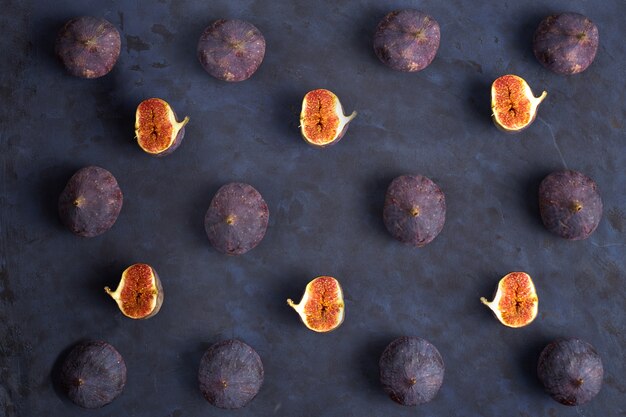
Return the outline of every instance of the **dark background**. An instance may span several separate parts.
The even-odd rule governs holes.
[[[625,1],[343,1],[6,1],[2,1],[1,128],[0,415],[5,416],[410,416],[625,416],[626,202]],[[79,340],[101,338],[116,346],[126,359],[129,380],[122,396],[101,410],[85,411],[67,401],[51,383],[51,374],[64,352]],[[258,397],[243,410],[229,413],[210,406],[197,390],[196,375],[201,354],[212,342],[237,336],[258,350],[267,376]],[[381,216],[385,189],[394,176],[415,172],[432,178],[445,191],[448,208],[446,225],[438,238],[424,249],[412,249],[393,240],[384,229]],[[378,384],[378,359],[385,345],[399,335],[417,335],[434,343],[447,363],[444,384],[434,401],[418,408],[404,408],[388,400]],[[586,241],[568,242],[548,233],[539,221],[536,193],[541,178],[566,166],[595,178],[604,200],[604,216],[596,232]],[[561,406],[544,394],[535,373],[537,355],[548,342],[562,336],[578,336],[596,346],[605,364],[604,388],[592,403],[578,409]],[[261,192],[270,207],[270,226],[262,244],[244,256],[227,257],[210,248],[202,220],[216,189],[229,181],[249,182]],[[59,223],[56,201],[69,177],[80,167],[94,164],[112,171],[124,192],[124,206],[115,226],[104,235],[92,239],[76,238]],[[250,80],[235,84],[218,81],[204,72],[196,58],[197,39],[205,26],[221,17],[248,19],[262,31],[268,44],[264,63]],[[413,7],[429,12],[441,25],[441,45],[433,64],[420,73],[400,73],[381,65],[370,43],[376,24],[389,10]],[[566,77],[551,74],[535,60],[530,46],[535,27],[546,14],[569,10],[581,12],[597,23],[601,43],[594,64],[582,74]],[[120,29],[123,51],[113,71],[101,79],[86,80],[69,77],[53,55],[54,36],[66,20],[82,13],[105,17]],[[307,91],[324,86],[339,95],[347,112],[359,111],[342,142],[330,149],[312,149],[300,139],[297,126],[301,100]],[[143,154],[132,138],[136,104],[148,97],[166,98],[180,116],[191,116],[181,148],[161,160]],[[524,77],[536,93],[549,92],[532,127],[517,135],[503,134],[490,122],[490,82],[509,72]],[[145,322],[124,318],[102,287],[116,285],[124,268],[135,262],[148,262],[160,273],[166,293],[162,312]],[[324,273],[339,278],[346,296],[346,321],[335,333],[317,334],[306,329],[284,300],[300,296],[308,280]],[[519,269],[532,275],[540,298],[539,317],[526,329],[503,327],[478,300],[492,294],[502,275]]]

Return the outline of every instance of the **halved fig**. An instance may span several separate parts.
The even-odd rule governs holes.
[[[141,102],[137,108],[136,112],[135,133],[138,143],[142,150],[154,156],[164,156],[170,154],[180,146],[185,132],[185,125],[189,122],[189,117],[185,117],[181,122],[177,122],[175,112],[167,102],[158,98],[151,98]]]
[[[345,308],[343,298],[343,293],[340,284],[335,278],[328,276],[321,276],[314,279],[307,285],[303,296],[299,304],[295,304],[291,299],[287,300],[288,305],[292,307],[299,315],[306,327],[316,332],[328,332],[333,330],[340,326],[344,319],[344,312]]]
[[[343,108],[337,96],[329,90],[323,89],[317,89],[307,93],[303,100],[300,118],[300,126],[302,135],[306,142],[314,146],[321,147],[328,146],[337,143],[344,135],[348,127],[349,122],[358,114],[354,111],[349,116],[345,116]]]
[[[534,97],[532,91],[526,81],[517,75],[508,74],[497,78],[493,83],[491,89],[491,99],[492,117],[495,125],[503,131],[512,133],[521,131],[527,127],[535,120],[538,106],[547,97],[547,92],[543,91],[539,97]]]
[[[163,302],[164,296],[162,285],[158,275],[152,267],[146,264],[139,263],[129,266],[123,273],[120,282],[116,290],[112,291],[109,287],[105,287],[105,291],[116,301],[121,312],[126,316],[133,319],[146,319],[156,315],[159,311]]]
[[[497,290],[493,300],[490,302],[484,297],[480,298],[481,302],[489,307],[501,323],[508,327],[517,328],[525,326],[529,324],[536,318],[538,310],[538,297],[534,285],[530,276],[524,272],[511,272],[502,278],[499,282]]]

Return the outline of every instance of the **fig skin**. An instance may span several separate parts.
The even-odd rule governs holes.
[[[336,329],[343,323],[345,316],[345,306],[343,296],[343,291],[339,283],[335,278],[328,276],[319,276],[307,284],[305,291],[300,303],[296,304],[291,299],[287,299],[287,304],[296,311],[307,328],[318,333],[330,332]]]
[[[380,375],[380,380],[384,390],[393,401],[405,406],[414,406],[426,403],[434,399],[443,382],[445,367],[442,357],[436,347],[427,341],[417,337],[408,337],[404,336],[394,340],[386,347],[379,361]]]
[[[541,218],[545,226],[549,231],[569,240],[580,240],[588,238],[596,229],[602,217],[603,205],[596,183],[592,179],[581,173],[573,170],[564,170],[551,173],[543,179],[539,187],[539,205]]]
[[[205,229],[211,245],[219,252],[230,255],[240,255],[245,253],[257,246],[265,235],[269,219],[269,209],[261,194],[251,185],[243,183],[229,183],[219,189],[212,200],[205,216]]]
[[[237,409],[246,406],[258,393],[264,381],[264,370],[262,362],[256,351],[244,342],[234,339],[219,342],[213,345],[206,351],[201,360],[198,373],[199,388],[202,394],[207,401],[216,407],[224,409]]]
[[[127,317],[134,319],[147,319],[156,315],[160,310],[164,300],[164,292],[160,278],[155,269],[146,264],[135,264],[128,267],[123,273],[117,289],[113,292],[108,286],[104,288],[106,293],[112,297],[116,302],[121,312]],[[138,308],[135,304],[146,301],[144,295],[148,291],[156,295],[152,306],[148,311],[135,313],[131,311],[133,307]],[[131,272],[142,273],[148,272],[151,277],[150,288],[146,288],[143,282],[139,282],[130,277]],[[139,288],[132,288],[134,284],[139,286]],[[131,300],[127,300],[130,296]],[[150,296],[149,300],[153,299]]]
[[[383,213],[384,224],[393,237],[403,243],[417,247],[422,247],[432,241],[442,231],[445,221],[446,207],[445,196],[439,187],[429,178],[419,175],[403,175],[394,179],[387,189]]]
[[[569,12],[548,16],[541,21],[534,34],[533,43],[533,49],[535,56],[544,67],[560,75],[570,75],[579,73],[587,69],[595,58],[599,44],[599,35],[597,26],[588,18],[581,14]]]
[[[58,205],[59,214],[62,221],[74,234],[85,237],[95,237],[105,232],[112,227],[119,215],[123,204],[123,194],[115,178],[110,172],[103,168],[95,166],[87,166],[79,170],[71,177],[59,198]]]
[[[119,32],[114,25],[105,19],[88,16],[81,16],[69,20],[60,30],[56,39],[55,52],[64,66],[71,75],[83,78],[96,78],[104,76],[111,71],[118,59],[121,47],[121,40]]]
[[[306,142],[314,147],[321,148],[334,145],[340,141],[347,131],[349,124],[356,116],[358,112],[354,111],[348,116],[345,115],[343,107],[337,96],[331,91],[324,89],[317,89],[308,92],[303,99],[300,120],[301,135]],[[334,136],[326,137],[321,141],[317,140],[307,133],[307,127],[313,123],[318,124],[335,131]],[[335,127],[327,126],[337,123]]]
[[[424,12],[408,9],[409,10],[393,11],[386,15],[379,23],[375,32],[373,43],[375,53],[381,62],[395,70],[407,72],[421,71],[431,64],[438,50],[440,42],[440,27],[436,20]]]
[[[177,115],[171,106],[164,100],[157,98],[151,98],[141,102],[136,109],[135,136],[141,149],[145,152],[153,156],[160,157],[166,156],[172,153],[181,145],[185,132],[185,127],[189,120],[187,116],[180,122],[177,121]],[[170,129],[170,145],[160,150],[153,150],[148,148],[141,142],[147,140],[146,136],[150,136],[153,131],[156,134],[163,134]],[[174,136],[173,141],[171,136]]]
[[[214,77],[224,81],[233,82],[243,81],[251,77],[258,69],[264,59],[266,44],[265,39],[259,29],[247,21],[219,19],[207,27],[203,32],[198,43],[197,52],[198,59],[205,70]]]
[[[110,403],[121,394],[125,386],[127,369],[123,358],[115,348],[106,342],[102,341],[91,341],[78,344],[71,350],[61,366],[59,379],[61,386],[72,402],[84,408],[100,408]]]
[[[508,74],[498,78],[492,83],[491,92],[491,97],[492,119],[497,128],[507,133],[516,133],[524,130],[533,123],[536,118],[539,106],[547,96],[547,92],[543,91],[539,97],[535,97],[528,83],[522,78],[516,75]],[[517,120],[521,116],[527,116],[526,120]]]
[[[586,404],[598,394],[602,386],[603,378],[603,367],[601,358],[592,345],[579,339],[571,338],[554,341],[546,346],[540,355],[538,362],[538,376],[548,394],[556,401],[564,405],[575,406]]]

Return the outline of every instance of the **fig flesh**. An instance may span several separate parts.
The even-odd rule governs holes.
[[[596,183],[590,178],[579,172],[571,170],[565,170],[552,173],[542,180],[539,189],[539,205],[541,217],[545,226],[549,231],[569,240],[580,240],[588,238],[597,228],[602,217],[603,205]]]
[[[185,132],[185,125],[189,122],[189,117],[185,117],[180,123],[176,119],[176,114],[167,102],[158,98],[151,98],[141,102],[137,108],[136,112],[135,131],[135,136],[141,149],[147,153],[156,156],[164,156],[170,154],[180,146]]]
[[[264,369],[260,357],[252,347],[236,339],[232,339],[219,342],[213,345],[206,351],[201,360],[198,375],[199,387],[202,394],[207,401],[216,407],[224,409],[237,409],[245,406],[258,394],[264,379]]]
[[[345,116],[343,108],[337,96],[329,90],[323,89],[317,89],[309,92],[304,96],[300,118],[300,123],[301,133],[305,141],[310,144],[317,147],[324,147],[337,143],[343,136],[347,130],[349,122],[356,117],[357,113],[354,111],[349,116]]]
[[[342,290],[340,284],[335,278],[328,276],[321,276],[314,279],[307,284],[304,294],[299,304],[295,304],[291,299],[286,300],[288,304],[296,311],[307,328],[316,332],[328,332],[334,330],[342,324],[345,314],[345,309]]]
[[[111,345],[103,341],[91,341],[78,344],[71,350],[61,365],[59,380],[62,387],[72,402],[84,408],[99,408],[108,404],[118,397],[123,391],[126,381],[126,365],[120,353]]]
[[[444,226],[446,209],[445,196],[439,187],[429,178],[419,175],[404,175],[394,179],[387,189],[383,213],[384,224],[393,237],[403,243],[417,247],[421,247],[431,242],[440,233]]]
[[[567,75],[580,73],[589,67],[595,58],[599,44],[599,36],[597,27],[590,19],[583,15],[571,12],[547,16],[539,25],[535,32],[533,40],[533,50],[536,57],[543,66],[558,74]]]
[[[436,20],[424,12],[408,9],[410,10],[393,11],[386,15],[379,23],[375,32],[373,44],[375,53],[381,62],[393,69],[406,72],[413,72],[420,71],[430,65],[437,53],[440,42],[440,27]]]
[[[534,97],[532,91],[526,81],[520,77],[515,75],[509,74],[497,78],[493,83],[491,89],[491,98],[492,118],[496,126],[502,130],[511,133],[518,132],[526,128],[535,120],[539,104],[546,98],[547,92],[543,91],[539,97]]]
[[[121,47],[121,39],[118,30],[106,19],[87,16],[83,16],[69,20],[60,30],[56,39],[55,50],[56,54],[64,66],[71,75],[84,78],[97,78],[105,75],[111,71],[118,59]]]
[[[121,312],[126,316],[133,319],[147,319],[157,314],[162,306],[164,294],[161,282],[159,276],[151,266],[141,263],[129,266],[123,273],[120,282],[116,290],[112,291],[109,287],[105,287],[105,292],[111,296],[116,302]]]
[[[425,340],[417,337],[408,337],[404,336],[396,339],[387,346],[382,354],[379,362],[380,374],[380,380],[384,390],[393,401],[405,406],[414,406],[426,403],[434,399],[443,382],[445,368],[443,360],[438,350],[432,344]]]
[[[517,328],[525,326],[529,324],[536,318],[538,310],[538,298],[534,284],[530,276],[524,272],[511,272],[502,278],[499,282],[497,290],[493,300],[490,302],[484,297],[480,298],[481,302],[491,309],[498,320],[507,327]]]
[[[240,20],[229,20],[221,19],[214,22],[204,30],[200,38],[197,49],[197,55],[204,69],[212,76],[224,81],[234,82],[243,81],[251,77],[258,69],[264,58],[266,43],[262,34],[255,26],[248,22]]]
[[[538,362],[538,376],[548,394],[556,401],[565,405],[576,406],[585,404],[592,400],[599,392],[602,386],[603,378],[603,367],[601,358],[594,347],[590,344],[579,339],[572,338],[558,340],[547,345],[541,353]]]
[[[221,187],[213,198],[205,217],[205,229],[210,242],[215,249],[222,253],[233,255],[241,255],[256,247],[261,241],[266,233],[269,217],[269,212],[267,204],[259,192],[250,185],[242,183],[230,183]]]
[[[89,166],[80,169],[71,177],[59,198],[58,207],[60,217],[62,221],[74,234],[85,237],[92,237],[102,234],[112,227],[117,219],[123,205],[123,195],[114,176],[106,169],[95,166]]]

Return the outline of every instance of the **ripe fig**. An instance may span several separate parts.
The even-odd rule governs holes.
[[[79,170],[71,177],[59,198],[58,207],[61,220],[74,234],[86,237],[92,237],[102,234],[113,226],[121,210],[123,202],[123,195],[114,176],[108,170],[95,166],[87,166]]]
[[[306,327],[316,332],[328,332],[333,330],[340,326],[344,319],[345,313],[345,308],[343,298],[343,293],[340,284],[335,278],[328,276],[321,276],[314,279],[307,284],[304,294],[299,304],[295,304],[291,299],[287,300],[288,305],[292,307],[299,315]]]
[[[561,404],[573,406],[582,405],[592,400],[600,391],[603,380],[603,367],[601,358],[592,345],[579,339],[572,338],[557,340],[547,345],[541,353],[538,362],[538,376],[550,396]]]
[[[540,63],[550,70],[558,74],[565,75],[580,73],[590,66],[596,55],[599,43],[599,36],[597,27],[590,19],[583,15],[576,13],[564,13],[548,16],[541,21],[535,32],[533,40],[533,51]]]
[[[85,78],[95,78],[103,76],[110,72],[119,57],[121,46],[121,39],[118,30],[106,19],[88,16],[72,18],[62,27],[56,39],[55,52],[69,73],[75,76]]]
[[[422,70],[431,64],[437,52],[440,42],[440,27],[436,20],[424,12],[413,10],[402,10],[400,11],[393,11],[386,15],[379,23],[376,29],[373,43],[375,54],[384,64],[396,70],[408,72],[413,72]]]
[[[205,217],[205,229],[210,242],[215,249],[222,253],[233,255],[244,254],[258,245],[266,234],[269,216],[268,206],[259,192],[250,185],[242,183],[230,183],[221,187],[213,198]]]
[[[515,75],[505,75],[496,79],[493,83],[491,89],[491,97],[492,119],[497,127],[506,132],[513,133],[518,132],[526,128],[535,120],[538,106],[547,97],[547,92],[543,91],[539,98],[534,96],[529,86],[524,79]]]
[[[264,369],[261,359],[254,349],[245,343],[235,339],[230,339],[219,342],[211,346],[202,357],[199,368],[198,377],[200,390],[205,399],[214,406],[224,409],[237,409],[245,406],[258,394],[264,379]]]
[[[571,170],[565,170],[551,173],[543,179],[539,187],[539,205],[542,221],[548,230],[566,239],[575,240],[587,239],[596,229],[602,217],[603,204],[595,182],[590,178],[579,172]]]
[[[379,362],[380,374],[380,380],[384,390],[393,401],[405,406],[414,406],[426,403],[434,399],[443,382],[445,366],[442,358],[435,346],[423,339],[416,337],[408,337],[404,336],[396,339],[387,346],[382,354]]]
[[[246,80],[256,72],[264,58],[266,43],[262,34],[255,26],[248,22],[240,20],[229,20],[221,19],[214,22],[204,30],[200,38],[197,49],[197,55],[203,67],[210,75],[223,81],[236,82]]]
[[[383,213],[383,219],[387,229],[393,237],[401,242],[417,247],[421,247],[431,242],[441,231],[444,225],[446,209],[445,196],[439,187],[429,178],[419,175],[404,175],[394,179],[387,189]]]
[[[497,290],[493,300],[490,302],[484,297],[480,298],[481,302],[491,309],[498,320],[507,327],[517,328],[525,326],[529,324],[536,318],[538,310],[538,297],[534,285],[530,276],[524,272],[511,272],[502,278],[499,282]]]
[[[358,114],[354,111],[350,116],[345,116],[343,108],[337,96],[329,90],[323,89],[319,89],[308,92],[304,97],[300,117],[300,126],[302,135],[306,142],[314,146],[323,147],[335,144],[342,138],[346,131],[349,123]]]
[[[185,132],[185,125],[189,122],[189,117],[185,117],[180,123],[176,119],[176,114],[169,104],[164,100],[157,98],[151,98],[141,102],[137,108],[136,112],[135,133],[138,143],[142,150],[154,156],[164,156],[170,154],[180,146]]]
[[[111,345],[103,341],[90,341],[76,345],[64,360],[61,366],[59,380],[62,387],[72,402],[84,408],[97,408],[107,405],[121,394],[126,382],[126,365],[120,353]]]
[[[121,312],[126,316],[133,319],[147,319],[157,314],[162,306],[164,294],[161,282],[157,273],[150,265],[139,263],[130,266],[123,272],[120,282],[116,290],[112,291],[109,287],[105,287],[105,291],[116,301]]]

